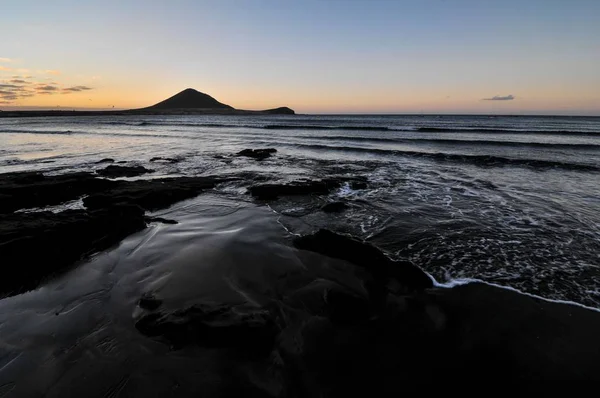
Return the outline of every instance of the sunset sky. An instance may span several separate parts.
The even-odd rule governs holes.
[[[499,113],[600,114],[600,0],[516,0],[310,1],[270,1],[248,0],[226,1],[56,1],[0,0],[0,109],[34,106],[52,108],[131,108],[148,106],[191,86],[239,109],[260,109],[286,105],[301,113]]]

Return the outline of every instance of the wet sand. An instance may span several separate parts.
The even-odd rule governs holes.
[[[293,237],[277,221],[279,216],[266,207],[205,193],[151,215],[179,221],[176,225],[153,223],[146,229],[129,236],[114,248],[100,253],[34,291],[0,300],[0,395],[65,397],[174,396],[346,396],[350,393],[396,393],[423,389],[423,382],[446,391],[478,390],[480,382],[506,381],[536,390],[550,388],[545,381],[568,380],[595,380],[600,370],[600,313],[577,306],[553,303],[492,286],[476,283],[450,288],[439,287],[412,294],[394,294],[392,285],[384,307],[365,316],[357,307],[345,308],[357,318],[340,321],[327,316],[322,307],[332,306],[331,286],[341,286],[359,302],[369,301],[364,270],[351,263],[293,247]],[[139,298],[148,293],[163,301],[158,311],[165,314],[195,305],[225,305],[257,311],[278,309],[287,313],[270,350],[256,354],[250,347],[216,346],[202,340],[176,348],[167,338],[145,336],[135,326],[149,311],[138,307]]]

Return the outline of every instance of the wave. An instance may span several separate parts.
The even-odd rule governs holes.
[[[308,138],[326,140],[340,140],[352,142],[373,142],[396,143],[408,144],[415,143],[442,144],[473,146],[505,146],[528,147],[556,148],[569,149],[600,149],[600,144],[578,144],[556,143],[528,142],[505,141],[489,140],[470,140],[448,139],[407,138],[364,137],[348,136],[338,136],[305,137]]]
[[[364,131],[413,131],[410,129],[395,129],[390,127],[380,126],[337,126],[315,125],[265,125],[263,126],[248,126],[248,127],[268,129],[279,130],[289,130],[293,129],[308,130],[341,130]]]
[[[44,131],[40,130],[10,130],[4,129],[0,130],[0,134],[4,133],[13,134],[27,134],[50,135],[67,135],[84,134],[88,134],[84,132],[66,130],[68,131],[59,130],[47,131],[49,130]]]
[[[515,129],[481,128],[477,127],[459,128],[437,127],[418,127],[415,131],[422,132],[445,133],[471,133],[516,134],[532,134],[555,135],[572,135],[595,136],[600,136],[600,132],[585,131],[577,130],[540,130],[542,129],[534,130]]]
[[[376,125],[348,125],[340,124],[336,125],[324,124],[259,124],[215,123],[201,123],[179,122],[175,120],[153,121],[138,121],[103,121],[99,124],[112,125],[121,125],[135,127],[157,126],[166,127],[172,126],[179,127],[214,128],[239,128],[254,129],[277,130],[333,130],[356,131],[376,131],[385,132],[389,131],[408,132],[439,133],[461,133],[504,134],[517,134],[521,135],[528,134],[559,135],[565,135],[600,136],[600,131],[578,130],[561,130],[538,128],[531,129],[523,128],[473,126],[450,127],[409,125],[404,126]]]
[[[329,150],[362,153],[371,153],[385,155],[399,156],[428,159],[434,160],[469,164],[473,164],[478,166],[493,167],[516,166],[528,167],[536,169],[549,169],[556,168],[568,170],[599,172],[600,167],[594,165],[535,159],[510,158],[490,155],[472,155],[452,154],[436,152],[437,153],[431,153],[412,151],[406,151],[352,147],[346,147],[312,144],[297,144],[296,147],[319,150]]]

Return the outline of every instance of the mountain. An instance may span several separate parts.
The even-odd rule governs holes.
[[[36,117],[59,116],[87,116],[110,115],[263,115],[267,114],[286,115],[294,115],[295,111],[287,107],[281,107],[265,110],[246,110],[236,109],[231,106],[222,103],[210,96],[194,89],[188,88],[171,97],[152,106],[140,109],[120,110],[95,111],[87,110],[37,110],[5,111],[0,113],[0,118],[9,117]]]
[[[169,98],[145,109],[152,110],[192,109],[228,109],[233,110],[234,108],[218,101],[214,98],[208,95],[191,88],[188,88]]]

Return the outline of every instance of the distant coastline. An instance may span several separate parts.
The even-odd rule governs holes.
[[[0,117],[39,117],[62,116],[115,116],[138,115],[263,115],[267,114],[288,115],[294,115],[295,111],[288,107],[280,107],[264,110],[241,110],[220,102],[208,95],[194,89],[188,88],[171,97],[152,106],[144,108],[127,110],[103,110],[99,111],[73,110],[18,110],[0,111]]]

